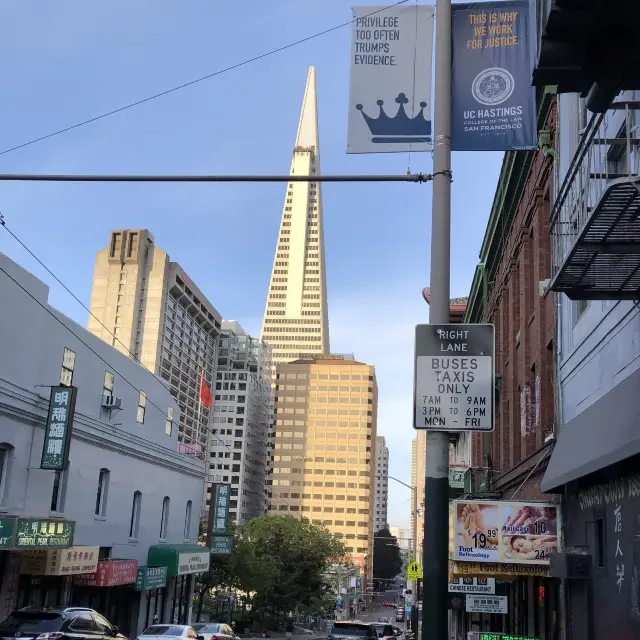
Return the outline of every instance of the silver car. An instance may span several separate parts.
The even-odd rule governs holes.
[[[204,638],[198,634],[192,626],[175,624],[157,624],[149,627],[139,636],[138,640],[167,640],[170,638],[188,640],[204,640]]]
[[[198,634],[205,640],[238,640],[238,637],[230,625],[222,623],[207,622],[209,623],[197,623],[192,625]]]

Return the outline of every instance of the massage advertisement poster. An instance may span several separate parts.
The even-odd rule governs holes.
[[[459,561],[482,562],[501,562],[508,563],[548,565],[550,553],[559,551],[558,533],[559,525],[558,507],[549,503],[537,502],[523,502],[460,500],[454,502],[454,559]]]

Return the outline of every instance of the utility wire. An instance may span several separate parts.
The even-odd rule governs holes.
[[[322,36],[352,24],[356,19],[348,21],[279,47],[219,70],[142,99],[112,110],[70,126],[39,137],[13,147],[0,151],[0,156],[59,135],[143,104],[204,81],[235,69],[240,68],[254,62],[271,56]],[[394,4],[374,11],[361,17],[367,17],[387,10],[392,7],[406,3],[409,0],[400,0]]]
[[[140,394],[140,390],[133,383],[116,369],[65,323],[49,308],[43,304],[4,269],[0,265],[0,270],[34,301],[68,331],[81,343],[132,388]],[[54,278],[86,309],[86,307],[60,280],[41,260],[37,258],[33,252],[7,228],[5,222],[2,225]],[[165,419],[170,420],[174,423],[174,419],[170,418],[167,412],[160,407],[147,397],[147,403],[151,405],[163,415]],[[215,438],[219,442],[231,453],[237,453],[230,447],[216,434],[211,433]],[[155,378],[160,381],[158,377],[138,360],[138,363]],[[244,460],[240,460],[246,470],[250,469]],[[208,463],[205,454],[205,472]],[[289,505],[283,498],[279,498],[284,502]],[[166,386],[162,383],[163,388],[166,390]],[[279,496],[278,492],[272,492]],[[107,329],[111,336],[113,334]]]

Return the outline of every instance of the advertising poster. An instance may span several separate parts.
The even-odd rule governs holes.
[[[549,565],[549,553],[558,551],[558,511],[555,505],[544,503],[505,502],[495,501],[455,501],[454,506],[454,521],[455,536],[454,559],[460,561],[489,563],[493,562]]]
[[[347,153],[375,153],[431,151],[433,147],[431,115],[433,34],[434,30],[434,7],[420,4],[396,6],[366,6],[352,8],[353,21],[351,51],[350,88],[348,115]]]
[[[490,2],[452,4],[452,93],[451,142],[453,151],[499,151],[537,149],[537,137],[535,90],[531,85],[531,38],[528,0],[502,0]]]

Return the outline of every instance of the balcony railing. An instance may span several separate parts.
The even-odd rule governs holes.
[[[570,299],[637,299],[640,291],[640,161],[639,145],[640,129],[640,102],[619,102],[604,114],[594,114],[587,125],[555,202],[550,221],[553,245],[552,290],[565,293]]]

